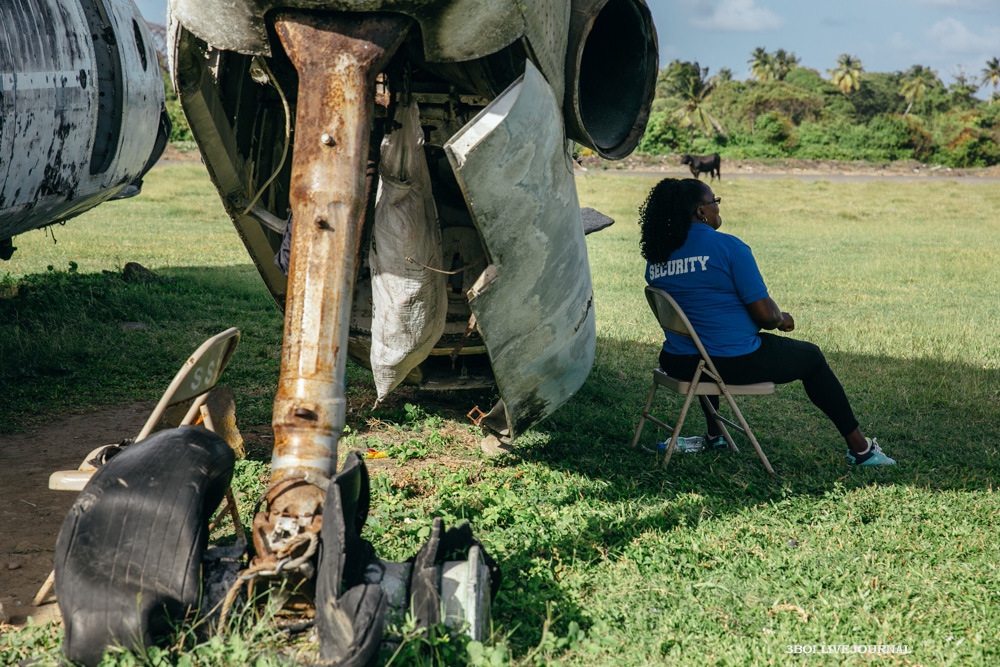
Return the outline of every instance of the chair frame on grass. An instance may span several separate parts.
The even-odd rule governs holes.
[[[662,329],[690,338],[697,348],[701,358],[691,380],[687,381],[672,377],[659,367],[653,369],[653,382],[631,444],[633,450],[637,446],[647,420],[672,433],[660,466],[666,467],[670,460],[692,401],[696,395],[720,428],[729,448],[735,452],[739,451],[725,425],[730,426],[742,433],[750,440],[768,473],[774,474],[773,469],[734,399],[738,395],[767,395],[775,393],[775,384],[770,382],[741,385],[728,384],[724,382],[686,315],[673,298],[667,292],[647,285],[645,292],[647,300]],[[686,397],[675,426],[671,426],[653,415],[650,411],[658,387],[663,387]],[[734,422],[721,415],[708,401],[707,396],[724,396],[738,422]]]
[[[151,434],[169,408],[191,401],[191,405],[177,427],[200,423],[213,433],[215,429],[206,401],[234,352],[240,338],[240,330],[234,327],[213,336],[202,343],[183,365],[161,397],[133,443],[138,443]],[[88,454],[77,470],[56,471],[49,476],[49,489],[63,491],[82,491],[98,468],[90,462],[99,457],[101,450],[114,445],[102,445]],[[245,533],[239,518],[232,489],[226,491],[226,506],[219,512],[219,516],[226,512],[232,516],[237,536],[245,540]],[[43,602],[53,587],[54,575],[52,570],[33,601],[33,605],[38,606]]]

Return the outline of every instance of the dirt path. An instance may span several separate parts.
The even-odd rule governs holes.
[[[51,602],[36,608],[32,606],[32,600],[52,568],[54,544],[62,521],[76,497],[76,493],[48,490],[48,476],[58,470],[75,469],[89,452],[97,446],[116,442],[139,431],[152,409],[153,404],[137,404],[93,413],[61,416],[38,430],[14,435],[0,435],[0,606],[0,620],[16,626],[23,625],[31,615],[36,623],[58,618],[58,606]]]
[[[886,180],[905,182],[916,181],[952,181],[972,183],[1000,182],[1000,165],[983,168],[955,169],[938,165],[930,165],[912,161],[900,161],[888,163],[874,163],[788,159],[764,161],[722,159],[721,174],[726,179],[759,179],[794,178],[805,181],[828,180],[832,182]],[[680,165],[677,155],[649,156],[634,154],[620,161],[607,161],[595,156],[581,157],[577,169],[578,176],[590,173],[619,174],[685,178],[691,175],[687,167]]]
[[[774,179],[790,177],[807,181],[823,180],[838,181],[869,181],[879,179],[910,181],[954,180],[961,182],[1000,182],[1000,165],[982,168],[955,169],[943,166],[920,163],[914,160],[877,163],[793,159],[755,160],[737,160],[723,159],[721,169],[724,178]],[[678,155],[653,156],[634,154],[620,161],[607,161],[595,155],[580,157],[576,172],[579,176],[589,173],[624,174],[668,177],[690,177],[690,172],[687,167],[680,164]],[[198,151],[183,152],[169,146],[156,166],[162,166],[201,160]]]

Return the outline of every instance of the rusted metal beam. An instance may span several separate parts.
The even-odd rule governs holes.
[[[405,36],[412,20],[395,14],[346,15],[297,12],[277,15],[275,29],[299,76],[290,196],[293,227],[281,370],[272,421],[276,440],[272,460],[272,481],[299,477],[324,483],[336,469],[337,446],[345,421],[344,381],[349,323],[358,256],[358,240],[364,223],[369,142],[374,112],[376,75],[386,66]],[[324,495],[319,486],[310,483],[272,486],[285,491],[268,498],[270,516],[305,518],[317,514]]]

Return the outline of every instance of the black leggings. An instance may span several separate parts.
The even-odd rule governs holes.
[[[827,363],[821,350],[814,344],[763,332],[760,335],[761,346],[750,354],[734,357],[712,357],[713,362],[725,382],[735,384],[749,384],[769,381],[780,385],[800,379],[810,400],[825,413],[844,438],[860,426],[841,384]],[[661,351],[659,359],[661,368],[674,378],[692,378],[700,359],[700,355],[676,355]],[[717,427],[707,411],[705,412],[711,435]],[[719,396],[709,396],[709,401],[718,409]]]

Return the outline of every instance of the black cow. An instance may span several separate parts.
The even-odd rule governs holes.
[[[721,179],[721,173],[720,169],[721,161],[719,154],[714,154],[703,156],[685,154],[681,156],[680,163],[688,165],[692,175],[696,178],[700,178],[700,174],[707,172],[710,176],[710,180],[714,177]]]

